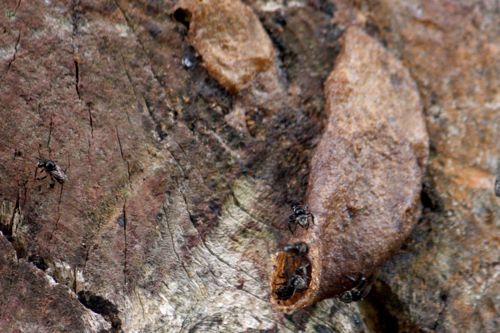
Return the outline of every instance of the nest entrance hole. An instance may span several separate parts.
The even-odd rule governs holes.
[[[274,266],[274,270],[272,280],[272,298],[280,305],[287,306],[293,304],[303,297],[310,285],[312,268],[310,260],[308,259],[306,255],[301,255],[291,252],[286,252],[284,251],[277,254]],[[286,288],[290,285],[290,281],[294,275],[298,274],[297,272],[302,265],[303,268],[305,264],[307,273],[305,275],[307,287],[301,290],[289,291],[294,289],[292,288],[283,294],[283,290],[279,288]]]

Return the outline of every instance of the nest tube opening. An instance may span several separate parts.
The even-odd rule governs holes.
[[[311,262],[307,255],[302,255],[290,252],[282,251],[276,254],[274,265],[274,270],[272,278],[272,298],[278,305],[287,306],[294,304],[305,295],[310,285],[311,279],[312,267]]]

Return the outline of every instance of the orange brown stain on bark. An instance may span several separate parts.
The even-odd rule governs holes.
[[[445,164],[444,169],[445,173],[451,176],[453,180],[457,185],[466,187],[472,189],[482,189],[487,190],[493,187],[495,177],[485,170],[475,167],[466,167],[462,165],[456,165],[453,161],[448,160]]]

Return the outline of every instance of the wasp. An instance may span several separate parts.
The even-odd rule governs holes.
[[[340,300],[345,303],[349,303],[358,301],[362,299],[367,296],[370,291],[373,284],[373,275],[368,278],[362,274],[356,278],[350,275],[347,276],[347,278],[357,284],[353,288],[347,291],[340,295]]]
[[[290,252],[300,256],[303,256],[307,254],[309,250],[309,248],[307,244],[303,242],[295,242],[297,243],[287,244],[283,247],[283,250],[286,252]]]
[[[294,273],[290,274],[290,272],[285,272],[284,276],[281,276],[286,280],[275,292],[278,299],[282,300],[286,300],[294,296],[296,292],[306,290],[309,282],[308,273],[308,269],[310,266],[310,264],[305,257],[308,253],[309,249],[308,245],[304,242],[295,242],[297,243],[288,244],[284,246],[283,251],[294,254],[295,256],[299,256],[302,262],[299,267],[295,269]]]
[[[42,180],[50,176],[51,182],[49,186],[52,188],[54,187],[56,182],[62,185],[67,180],[67,176],[65,172],[58,164],[51,160],[47,159],[39,159],[37,166],[37,172],[39,168],[46,175],[38,179],[35,172],[35,178],[38,180]]]
[[[314,218],[313,214],[308,211],[308,207],[306,206],[303,207],[296,203],[293,203],[291,206],[293,213],[289,216],[288,223],[288,228],[293,235],[296,230],[298,224],[299,225],[307,230],[311,221],[314,225]]]
[[[286,300],[294,296],[296,292],[306,290],[309,282],[308,277],[308,271],[309,263],[305,262],[300,266],[296,269],[295,273],[290,276],[283,285],[280,286],[275,292],[278,299],[282,300]]]

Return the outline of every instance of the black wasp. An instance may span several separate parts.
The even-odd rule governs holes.
[[[37,178],[35,173],[35,178],[38,180],[43,180],[49,175],[51,179],[50,187],[53,188],[56,182],[62,185],[67,179],[67,175],[58,164],[51,160],[47,159],[38,159],[37,170],[41,169],[46,175],[40,178]]]
[[[291,206],[293,213],[289,216],[288,223],[288,227],[292,235],[296,230],[298,224],[303,228],[308,229],[310,220],[314,224],[314,216],[308,211],[308,207],[306,206],[303,207],[296,203],[293,203]]]
[[[345,303],[349,303],[358,301],[362,299],[367,296],[370,291],[373,284],[373,275],[367,278],[362,274],[356,278],[352,276],[347,276],[347,278],[357,284],[353,288],[347,291],[340,295],[340,300]]]
[[[308,283],[308,274],[307,276],[308,271],[309,263],[304,263],[296,269],[295,273],[291,275],[283,285],[278,288],[275,292],[278,299],[282,300],[286,300],[294,296],[295,293],[307,289]]]
[[[310,266],[309,262],[303,262],[295,271],[291,276],[287,276],[286,282],[277,289],[275,293],[278,299],[282,300],[286,300],[292,297],[298,291],[302,291],[306,289],[308,285],[308,267]],[[292,253],[298,256],[303,257],[308,253],[309,249],[308,245],[303,242],[295,242],[297,243],[289,244],[285,245],[283,249],[286,252]]]

